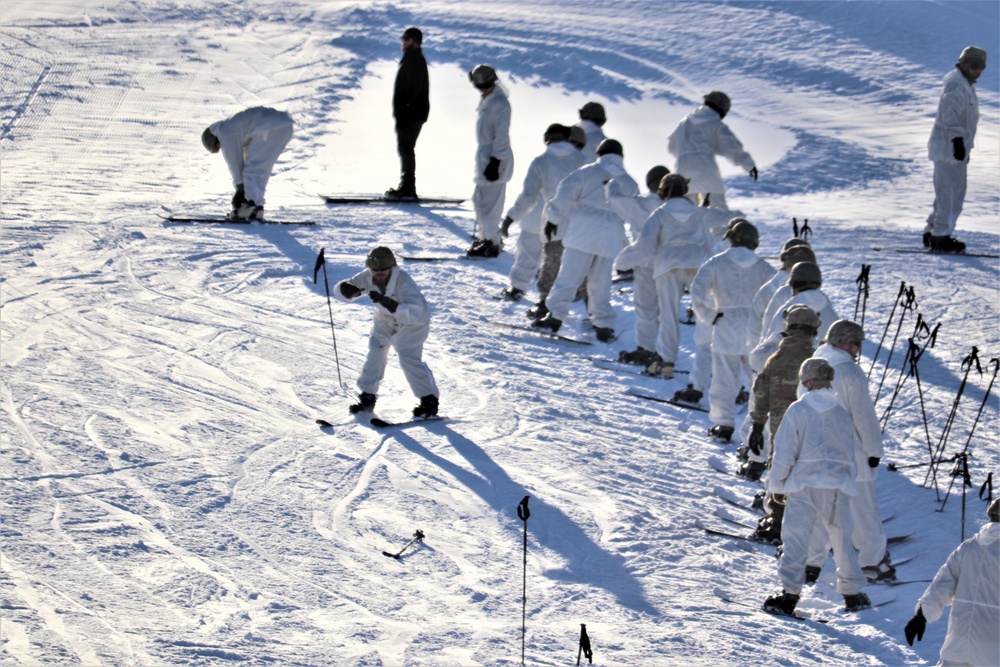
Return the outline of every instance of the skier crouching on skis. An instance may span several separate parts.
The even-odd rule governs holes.
[[[438,414],[439,393],[432,372],[422,360],[423,346],[429,332],[430,309],[418,286],[407,273],[398,268],[395,257],[389,248],[381,246],[372,249],[366,259],[366,269],[349,279],[339,282],[334,289],[334,297],[349,304],[367,294],[374,306],[373,323],[368,354],[357,383],[360,393],[359,402],[348,407],[352,414],[373,411],[377,398],[377,392],[385,371],[390,346],[396,351],[402,371],[414,395],[420,398],[420,403],[412,410],[415,417],[432,417]]]

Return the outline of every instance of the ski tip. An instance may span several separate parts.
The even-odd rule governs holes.
[[[317,424],[322,428],[333,428],[333,424],[323,419],[316,419],[315,422]]]
[[[385,556],[399,560],[400,556],[397,554],[393,554],[383,550],[382,553]]]

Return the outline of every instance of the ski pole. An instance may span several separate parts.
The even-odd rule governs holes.
[[[314,268],[314,284],[316,284],[319,270],[322,266],[323,271],[326,294],[335,354],[335,358],[339,385],[343,390],[343,384],[339,361],[339,353],[337,347],[335,332],[335,328],[333,320],[332,305],[326,267],[325,256],[325,247],[321,249]]]
[[[967,384],[968,378],[974,364],[981,376],[982,370],[978,356],[978,349],[974,345],[971,352],[962,362],[962,367],[964,373],[949,414],[947,418],[936,450],[931,460],[938,459],[942,456],[947,445],[947,440],[953,425],[958,406]],[[924,484],[925,486],[932,473],[936,472],[934,465],[925,478]],[[938,500],[941,500],[938,492]],[[936,483],[935,488],[937,492]]]
[[[858,292],[854,312],[854,321],[859,323],[863,330],[864,325],[866,306],[869,295],[869,273],[871,265],[862,264],[861,272],[855,282],[856,282]],[[861,318],[858,320],[859,306],[860,308]]]
[[[915,468],[932,465],[933,461],[925,461],[920,463],[901,465],[893,463],[888,463],[886,467],[890,471],[897,471],[905,469]],[[947,459],[943,459],[936,463],[953,462],[957,459],[957,454]]]
[[[593,655],[588,634],[587,633],[585,624],[581,624],[581,632],[577,660],[577,666],[581,665],[581,655],[586,657],[588,659],[588,663],[592,664],[592,659]]]
[[[940,327],[939,322],[932,331],[923,320],[919,313],[918,319],[913,338],[908,339],[908,351],[900,371],[900,376],[889,403],[880,420],[882,424],[882,433],[884,433],[888,423],[889,415],[906,379],[912,376],[919,382],[919,375],[917,369],[917,364],[927,348],[935,345],[936,337]],[[914,340],[919,338],[926,332],[926,341],[922,348],[917,346]],[[925,432],[927,429],[926,412],[924,410],[925,420]],[[921,405],[923,409],[922,394],[921,390]],[[928,443],[930,440],[928,431]]]
[[[906,282],[902,282],[898,293],[881,338],[878,346],[872,360],[872,364],[868,372],[868,377],[870,378],[874,368],[877,359],[888,332],[890,326],[901,298],[905,295],[906,289]]]
[[[522,593],[522,641],[521,664],[525,664],[526,611],[526,571],[527,561],[528,531],[527,524],[530,513],[528,506],[529,496],[525,495],[517,507],[517,515],[524,522],[523,543],[523,570]]]
[[[961,476],[962,478],[962,489],[961,532],[961,541],[965,541],[966,502],[966,488],[973,486],[969,474],[967,457],[966,453],[956,454],[956,464],[952,472],[952,485],[955,478]],[[937,512],[943,512],[945,504],[947,500],[947,496]],[[951,489],[951,484],[949,487],[949,494]]]
[[[800,230],[801,238],[802,238],[808,241],[812,237],[813,233],[812,229],[810,228],[808,219],[804,219],[803,225]]]
[[[383,550],[382,554],[389,557],[399,560],[403,552],[413,544],[424,539],[425,535],[420,529],[416,530],[412,539],[397,553],[393,554]]]
[[[990,472],[987,477],[986,481],[981,486],[979,492],[979,500],[985,500],[988,507],[993,501],[993,472]],[[983,498],[985,494],[987,498]]]
[[[911,286],[907,291],[905,298],[902,304],[903,308],[896,329],[892,344],[889,349],[889,353],[884,366],[882,376],[873,402],[877,403],[894,351],[895,346],[898,340],[898,337],[906,317],[907,312],[911,310],[915,310],[917,306],[914,290]]]
[[[970,446],[973,435],[975,432],[982,414],[991,394],[993,386],[997,376],[997,372],[1000,367],[1000,359],[994,358],[988,363],[987,367],[994,366],[994,371],[980,406],[966,442],[960,456],[966,456]],[[949,487],[942,504],[942,511],[950,493],[954,482],[954,477]],[[987,480],[990,490],[992,496],[992,473],[991,473]],[[986,486],[985,482],[980,492],[980,498]]]

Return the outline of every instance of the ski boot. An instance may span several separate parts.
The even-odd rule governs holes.
[[[748,460],[737,468],[737,474],[744,477],[750,481],[760,481],[761,478],[766,469],[766,464],[763,462]]]
[[[518,301],[522,299],[526,291],[512,286],[504,288],[501,292],[501,297],[507,301]]]
[[[930,248],[931,244],[931,240],[932,236],[930,232],[924,232],[922,236],[922,243],[925,248]]]
[[[438,397],[433,395],[427,395],[420,398],[420,404],[413,409],[413,413],[414,417],[420,417],[427,418],[437,416],[438,413],[439,401]]]
[[[735,405],[743,405],[748,403],[749,399],[749,393],[744,386],[742,386],[735,400]]]
[[[869,583],[888,583],[896,580],[896,571],[890,560],[890,553],[886,551],[881,561],[876,566],[869,566],[861,567]]]
[[[531,325],[532,327],[542,329],[547,329],[553,333],[557,333],[561,327],[562,321],[552,317],[551,312],[542,317],[538,318],[533,321]]]
[[[853,612],[865,609],[871,608],[871,601],[865,593],[861,592],[855,595],[844,595],[845,611],[849,612]]]
[[[729,443],[734,432],[734,427],[726,425],[715,425],[708,430],[708,434],[713,437],[717,441],[727,443]]]
[[[646,366],[651,362],[650,355],[654,353],[640,346],[632,351],[626,351],[624,350],[619,353],[619,361],[625,363],[636,364]]]
[[[807,565],[805,569],[805,584],[813,584],[817,582],[821,572],[821,567]]]
[[[686,388],[687,389],[679,390],[674,394],[674,400],[681,401],[687,403],[695,404],[699,403],[703,396],[703,392],[697,390],[693,388],[693,385],[688,384]]]
[[[650,375],[660,377],[666,379],[672,379],[674,375],[674,363],[657,359],[648,365],[645,372]]]
[[[611,342],[615,339],[615,335],[613,329],[608,327],[595,327],[594,330],[596,337],[599,342],[607,343]]]
[[[966,247],[965,243],[946,235],[947,236],[932,236],[930,240],[930,248],[931,252],[948,253],[961,253],[965,251]]]
[[[468,257],[494,258],[499,256],[501,250],[500,246],[488,239],[486,240],[481,240],[475,243],[464,253]]]
[[[358,395],[359,402],[348,407],[351,414],[357,414],[363,412],[370,412],[373,410],[377,400],[377,395],[363,392]]]
[[[761,517],[757,527],[751,535],[749,539],[759,542],[776,546],[781,545],[780,526],[780,522],[775,520],[773,516]]]
[[[784,591],[779,595],[768,596],[763,603],[763,610],[769,613],[790,616],[794,615],[795,608],[800,598],[799,594],[791,594]]]
[[[544,300],[543,299],[527,310],[526,313],[527,317],[534,319],[543,319],[549,312]]]
[[[395,188],[391,188],[385,191],[384,195],[386,199],[402,201],[416,201],[418,197],[414,187],[406,187],[401,185]]]
[[[239,220],[264,220],[264,210],[262,206],[256,205],[254,201],[250,200],[242,204],[237,208],[232,211],[229,215],[230,219]]]

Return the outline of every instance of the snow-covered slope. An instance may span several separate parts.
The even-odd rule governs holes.
[[[0,663],[31,665],[285,664],[290,665],[513,665],[521,662],[522,584],[526,581],[526,663],[553,665],[575,660],[581,623],[587,626],[598,665],[919,664],[936,661],[946,621],[931,625],[922,643],[907,648],[901,631],[925,585],[897,586],[898,601],[853,617],[836,613],[832,565],[801,603],[831,616],[826,626],[779,619],[716,598],[718,586],[753,604],[781,587],[768,552],[703,534],[693,524],[722,506],[715,485],[748,494],[753,486],[710,469],[707,457],[730,453],[705,438],[706,416],[627,396],[630,385],[667,397],[684,384],[609,373],[587,359],[634,347],[630,295],[615,294],[621,337],[614,345],[578,346],[492,328],[488,321],[526,322],[523,305],[495,301],[513,261],[406,263],[435,310],[425,358],[436,374],[448,422],[384,433],[346,415],[367,346],[368,308],[333,304],[336,358],[322,272],[313,283],[316,254],[324,247],[330,284],[357,271],[371,246],[385,243],[401,254],[457,254],[468,244],[469,208],[324,207],[316,194],[341,189],[356,164],[385,163],[373,192],[393,184],[397,167],[388,107],[365,103],[390,81],[367,76],[398,55],[398,34],[411,23],[424,28],[436,101],[418,149],[420,178],[440,194],[469,196],[475,94],[460,73],[488,61],[504,76],[523,137],[513,147],[522,175],[550,121],[570,122],[583,95],[609,101],[608,135],[623,137],[628,168],[640,180],[677,118],[654,122],[659,104],[687,113],[709,89],[725,89],[734,99],[732,122],[750,149],[775,154],[757,184],[738,174],[729,179],[731,202],[762,229],[761,255],[774,256],[791,231],[791,217],[808,218],[827,287],[841,315],[853,317],[862,264],[872,265],[864,367],[868,369],[902,282],[915,291],[916,307],[903,322],[877,407],[887,408],[918,316],[941,329],[914,377],[903,381],[886,430],[887,462],[918,465],[937,447],[964,377],[962,361],[976,345],[984,371],[970,370],[944,456],[961,452],[973,428],[965,536],[985,519],[974,491],[999,464],[996,394],[983,404],[999,343],[997,259],[875,252],[872,247],[915,247],[933,195],[925,145],[942,78],[967,42],[998,54],[997,3],[324,2],[183,2],[4,3],[0,13],[1,266],[0,348]],[[198,226],[163,223],[157,213],[223,210],[231,196],[227,170],[199,144],[203,126],[256,103],[289,110],[298,126],[268,188],[271,217],[317,220],[316,226]],[[902,578],[928,578],[960,540],[963,505],[958,484],[939,513],[952,478],[946,462],[933,489],[926,466],[879,472],[888,533],[917,532],[892,553],[918,556],[899,570]],[[997,254],[1000,205],[1000,77],[991,63],[978,87],[983,114],[959,236],[974,250]],[[399,419],[415,402],[392,361],[379,401],[379,415]],[[896,328],[897,312],[871,376],[875,393]],[[381,554],[399,550],[419,528],[427,537],[396,561]],[[351,132],[382,132],[370,154]],[[515,509],[526,495],[532,512],[526,526]],[[315,427],[317,416],[334,422],[332,433]]]

